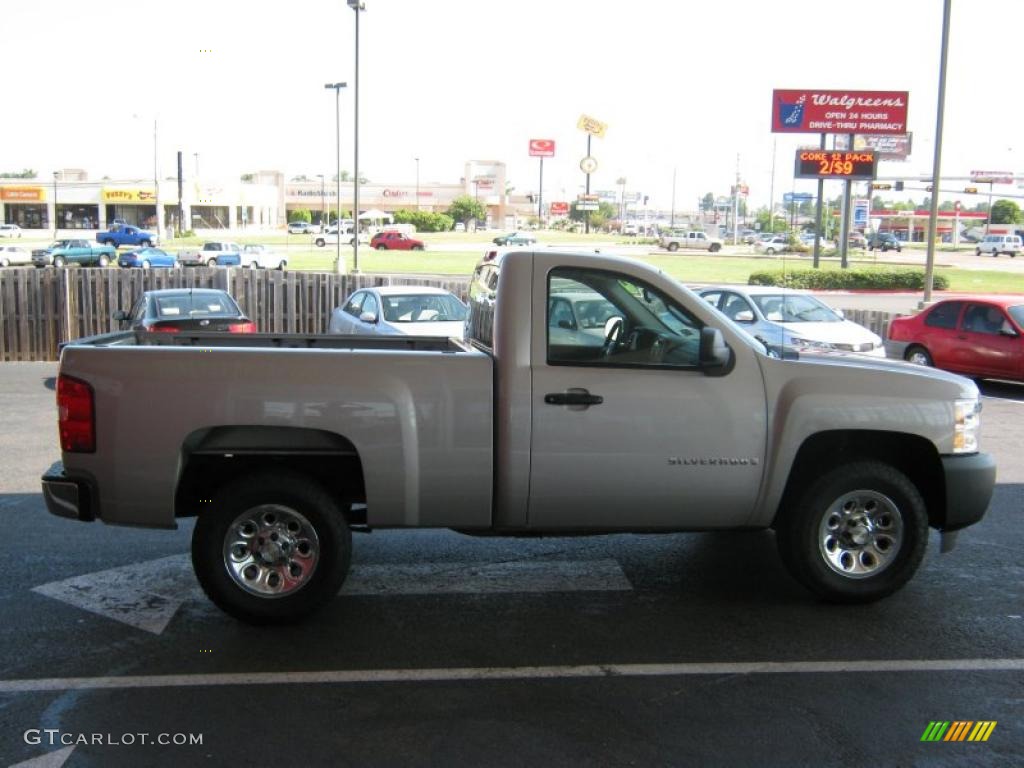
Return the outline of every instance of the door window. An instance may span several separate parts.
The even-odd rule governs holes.
[[[357,318],[361,313],[360,308],[366,295],[364,292],[357,292],[350,297],[343,309],[344,312]]]
[[[613,367],[674,367],[691,368],[698,366],[700,333],[703,324],[686,310],[660,291],[641,281],[613,272],[575,268],[560,268],[550,272],[548,285],[547,362],[554,365],[590,365]],[[563,302],[572,305],[576,322],[573,328],[559,322]]]
[[[1004,330],[1011,331],[1011,326],[1000,308],[992,305],[982,304],[969,304],[964,315],[962,330],[971,332],[995,335]]]
[[[962,305],[962,302],[949,302],[935,306],[925,319],[925,325],[931,327],[950,329],[955,329]]]

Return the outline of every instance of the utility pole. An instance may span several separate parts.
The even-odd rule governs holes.
[[[946,81],[947,60],[950,28],[951,0],[944,1],[938,96],[932,181],[933,190],[929,222],[926,267],[923,303],[930,303],[933,286],[935,245],[937,225],[939,183],[940,177]],[[991,218],[991,203],[989,209],[989,222]]]

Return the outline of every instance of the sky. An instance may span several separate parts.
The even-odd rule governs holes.
[[[554,139],[557,155],[544,161],[544,199],[573,199],[582,189],[586,135],[575,126],[583,113],[608,124],[606,137],[592,141],[592,190],[618,189],[617,179],[666,210],[675,196],[676,209],[692,208],[705,192],[727,196],[738,169],[755,208],[787,191],[813,191],[814,181],[793,181],[793,153],[799,145],[816,145],[818,136],[771,134],[771,96],[775,87],[909,91],[909,128],[914,133],[913,154],[907,163],[882,163],[878,176],[930,174],[934,146],[943,0],[863,0],[850,4],[816,0],[628,0],[517,0],[513,2],[368,0],[360,21],[360,171],[374,183],[413,184],[418,157],[421,182],[459,183],[468,160],[501,160],[517,193],[537,192],[540,161],[527,155],[530,138]],[[0,120],[0,172],[35,168],[43,179],[62,168],[86,168],[91,179],[152,179],[156,121],[156,154],[162,177],[174,175],[177,150],[184,152],[186,178],[236,179],[243,173],[270,168],[291,176],[335,173],[335,96],[323,84],[345,80],[340,107],[342,169],[353,170],[355,13],[341,0],[306,0],[302,2],[183,0],[168,2],[35,0],[4,4],[5,115]],[[975,169],[1024,171],[1024,102],[1016,86],[1020,65],[1016,39],[1024,26],[1024,0],[953,0],[942,163],[942,176],[965,176]],[[1023,193],[1011,185],[995,192]]]

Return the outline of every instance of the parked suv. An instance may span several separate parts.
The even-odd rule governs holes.
[[[989,254],[996,258],[1001,253],[1005,253],[1014,258],[1022,249],[1022,238],[1016,235],[986,235],[976,248],[976,255]]]
[[[901,252],[901,243],[892,233],[875,233],[870,238],[867,245],[868,249],[872,251],[877,248],[884,252],[890,250]]]

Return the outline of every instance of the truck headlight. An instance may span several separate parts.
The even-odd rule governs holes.
[[[956,400],[954,404],[954,424],[953,453],[973,453],[978,451],[978,435],[980,428],[980,421],[981,403],[979,399]]]
[[[815,350],[834,350],[835,346],[831,343],[791,336],[789,339],[789,345]]]

